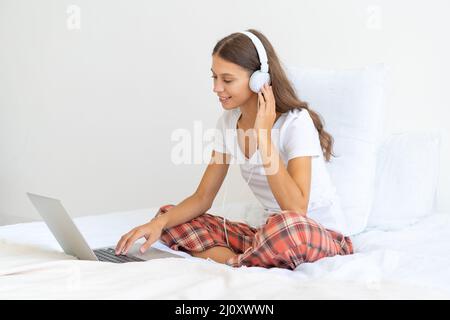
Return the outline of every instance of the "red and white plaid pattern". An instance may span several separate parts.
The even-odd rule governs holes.
[[[265,224],[258,228],[254,228],[244,223],[225,220],[229,246],[227,244],[223,222],[224,218],[206,213],[188,222],[163,230],[160,240],[172,249],[190,252],[200,252],[216,246],[228,247],[237,254],[225,263],[234,267],[246,266],[275,267],[294,269],[302,263],[316,261],[322,258],[337,255],[345,255],[353,253],[352,241],[338,232],[324,228],[318,223],[293,211],[286,210],[269,216]],[[162,215],[175,205],[170,204],[161,207],[157,215]]]

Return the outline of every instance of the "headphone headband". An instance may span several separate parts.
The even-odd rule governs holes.
[[[239,32],[246,35],[251,39],[253,43],[256,48],[259,58],[260,62],[261,65],[260,70],[267,73],[269,72],[268,61],[266,51],[262,43],[258,37],[252,33],[247,31],[242,31],[244,32]]]

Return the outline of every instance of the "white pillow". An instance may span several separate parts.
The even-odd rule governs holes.
[[[380,147],[378,152],[374,201],[369,219],[368,227],[377,227],[383,229],[395,229],[414,223],[424,216],[432,213],[436,194],[438,180],[441,133],[435,129],[427,132],[407,132],[390,135]]]
[[[361,232],[366,228],[373,198],[376,161],[375,156],[377,146],[382,136],[382,121],[384,114],[384,86],[386,75],[386,68],[384,64],[374,64],[362,68],[346,69],[325,69],[306,67],[286,67],[287,74],[295,88],[300,99],[308,102],[311,109],[318,112],[324,121],[326,130],[333,136],[335,143],[333,149],[338,158],[331,158],[331,162],[326,164],[337,191],[337,195],[340,200],[340,205],[335,205],[333,209],[336,216],[341,216],[341,209],[346,219],[345,225],[339,230],[346,235],[353,235]]]

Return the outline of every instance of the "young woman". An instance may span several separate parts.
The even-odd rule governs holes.
[[[256,30],[250,29],[251,34],[233,33],[218,42],[212,51],[212,69],[214,81],[214,92],[219,96],[224,112],[218,122],[218,128],[223,134],[223,139],[217,139],[213,149],[211,161],[207,168],[196,191],[177,205],[166,205],[161,207],[155,218],[148,223],[133,229],[122,237],[116,247],[116,254],[126,254],[136,240],[143,237],[147,240],[141,247],[142,252],[148,249],[158,239],[173,249],[186,251],[197,257],[206,258],[235,267],[244,266],[277,267],[294,269],[301,263],[314,261],[328,256],[353,254],[351,239],[340,232],[330,210],[312,211],[311,206],[319,207],[332,198],[334,189],[325,166],[325,161],[329,161],[332,155],[333,139],[324,129],[319,115],[310,109],[307,103],[299,99],[287,77],[272,46],[265,36]],[[241,170],[243,177],[247,179],[253,192],[265,209],[261,214],[267,218],[264,224],[256,228],[244,223],[227,221],[222,217],[207,213],[226,176],[232,158],[242,158]],[[251,81],[251,75],[264,65],[266,56],[269,67],[270,82],[255,89],[255,83]],[[225,138],[227,129],[236,132],[236,139]]]

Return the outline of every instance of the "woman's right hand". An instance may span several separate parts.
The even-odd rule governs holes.
[[[140,252],[143,253],[155,242],[159,239],[162,233],[164,226],[164,219],[160,216],[143,225],[137,227],[133,229],[121,237],[116,247],[115,252],[117,256],[121,254],[126,255],[129,249],[131,248],[135,241],[145,236],[146,241],[140,248]]]

